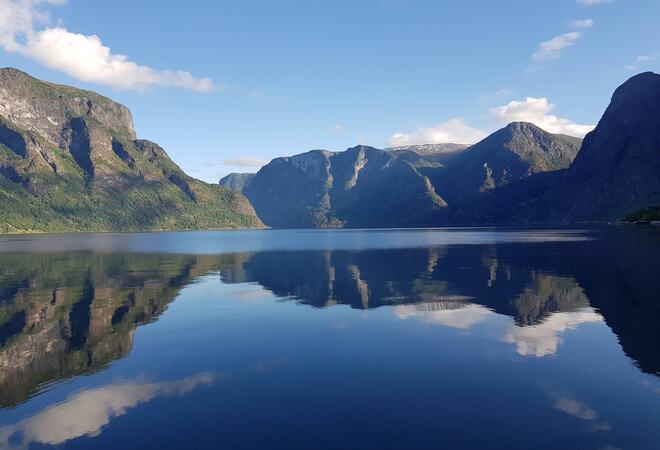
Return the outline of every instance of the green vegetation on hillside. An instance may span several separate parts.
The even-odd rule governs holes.
[[[131,116],[127,108],[95,93],[43,82],[13,69],[0,69],[0,97],[6,116],[0,115],[0,233],[31,232],[172,230],[177,229],[206,229],[262,226],[248,201],[239,193],[194,179],[183,172],[157,144],[136,138]]]

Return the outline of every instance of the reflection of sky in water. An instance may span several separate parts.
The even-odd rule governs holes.
[[[107,385],[102,387],[83,391],[70,396],[66,401],[47,408],[35,415],[12,425],[0,427],[0,447],[5,448],[23,448],[32,443],[58,445],[75,438],[86,436],[92,437],[97,436],[102,432],[102,428],[110,423],[111,419],[125,414],[131,409],[142,403],[148,402],[157,397],[186,395],[198,387],[212,384],[215,378],[214,374],[205,373],[174,381],[160,382],[142,382],[132,381]]]
[[[591,309],[575,312],[564,312],[554,313],[540,324],[526,327],[512,326],[508,329],[504,337],[505,341],[516,345],[517,352],[522,355],[543,356],[555,354],[559,345],[562,341],[561,334],[569,330],[573,330],[581,324],[599,322],[603,321],[602,316]]]
[[[505,342],[515,344],[518,354],[526,356],[543,356],[555,354],[562,339],[561,335],[568,330],[572,330],[584,323],[595,323],[602,322],[602,316],[590,308],[581,311],[553,313],[540,324],[522,327],[511,323],[506,329],[502,337]],[[483,306],[474,304],[451,303],[447,304],[437,303],[423,303],[415,305],[402,305],[394,307],[394,314],[401,319],[416,319],[461,330],[470,330],[476,325],[496,316],[493,311]]]

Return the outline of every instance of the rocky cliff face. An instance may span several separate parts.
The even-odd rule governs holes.
[[[435,192],[427,177],[418,172],[418,167],[433,165],[412,152],[392,153],[370,147],[358,146],[339,153],[318,150],[286,158],[277,158],[260,170],[243,191],[265,224],[275,227],[358,227],[428,225],[435,224],[444,213],[446,204]]]
[[[95,93],[40,81],[14,69],[0,69],[0,217],[0,232],[33,231],[174,229],[179,228],[210,228],[261,225],[249,203],[239,194],[221,187],[207,184],[186,175],[158,145],[144,140],[137,140],[130,112],[126,107]]]
[[[608,107],[595,130],[586,137],[582,149],[567,173],[569,189],[562,189],[560,195],[571,195],[570,207],[563,220],[614,219],[632,211],[649,206],[660,205],[660,75],[648,72],[631,78],[616,90]]]

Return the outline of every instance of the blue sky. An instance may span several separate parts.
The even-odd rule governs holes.
[[[660,69],[660,1],[654,0],[512,0],[490,1],[394,0],[162,1],[0,0],[0,65],[17,67],[43,79],[92,89],[127,105],[132,111],[139,136],[158,142],[189,174],[211,182],[232,171],[256,171],[265,160],[318,148],[341,150],[360,143],[379,147],[427,142],[473,142],[511,120],[529,120],[553,132],[582,135],[597,123],[615,87],[637,72]]]

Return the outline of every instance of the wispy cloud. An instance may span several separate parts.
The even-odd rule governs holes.
[[[636,70],[652,61],[656,60],[659,55],[655,54],[653,55],[643,55],[636,57],[632,63],[626,65],[625,68],[627,70]]]
[[[36,61],[44,66],[64,73],[79,80],[108,86],[119,89],[141,90],[156,86],[167,86],[183,88],[199,92],[208,92],[218,88],[210,78],[199,78],[186,71],[159,70],[131,61],[126,55],[115,53],[96,35],[86,35],[72,32],[61,26],[53,27],[45,26],[51,22],[50,15],[44,7],[66,3],[64,0],[0,0],[0,48],[7,52],[20,54]]]
[[[547,41],[541,43],[533,54],[532,59],[536,61],[550,61],[559,58],[565,48],[572,46],[582,37],[582,33],[577,31],[570,32],[558,35]]]
[[[574,30],[560,34],[546,41],[540,43],[531,57],[532,61],[531,65],[527,69],[528,72],[532,72],[541,68],[544,63],[555,60],[561,57],[564,50],[576,44],[583,36],[583,31],[577,30],[585,30],[593,27],[595,23],[593,19],[589,18],[585,19],[570,20],[569,25]]]
[[[396,133],[389,138],[387,143],[391,147],[421,144],[450,143],[455,143],[470,144],[478,141],[482,139],[486,136],[485,132],[469,125],[461,118],[454,118],[430,127],[421,127],[414,131],[409,133]]]
[[[568,119],[559,117],[550,113],[555,109],[555,105],[546,98],[540,98],[529,97],[520,101],[512,101],[505,105],[497,107],[491,110],[492,113],[501,124],[507,124],[511,122],[531,122],[545,130],[552,133],[558,133],[581,137],[594,129],[594,125],[578,124]]]
[[[583,29],[590,28],[594,26],[594,21],[591,19],[582,19],[578,20],[574,20],[568,23],[571,27],[572,28],[579,29]]]
[[[269,160],[262,159],[253,157],[238,157],[236,158],[230,158],[222,160],[220,164],[225,165],[239,167],[261,167],[269,163]]]

